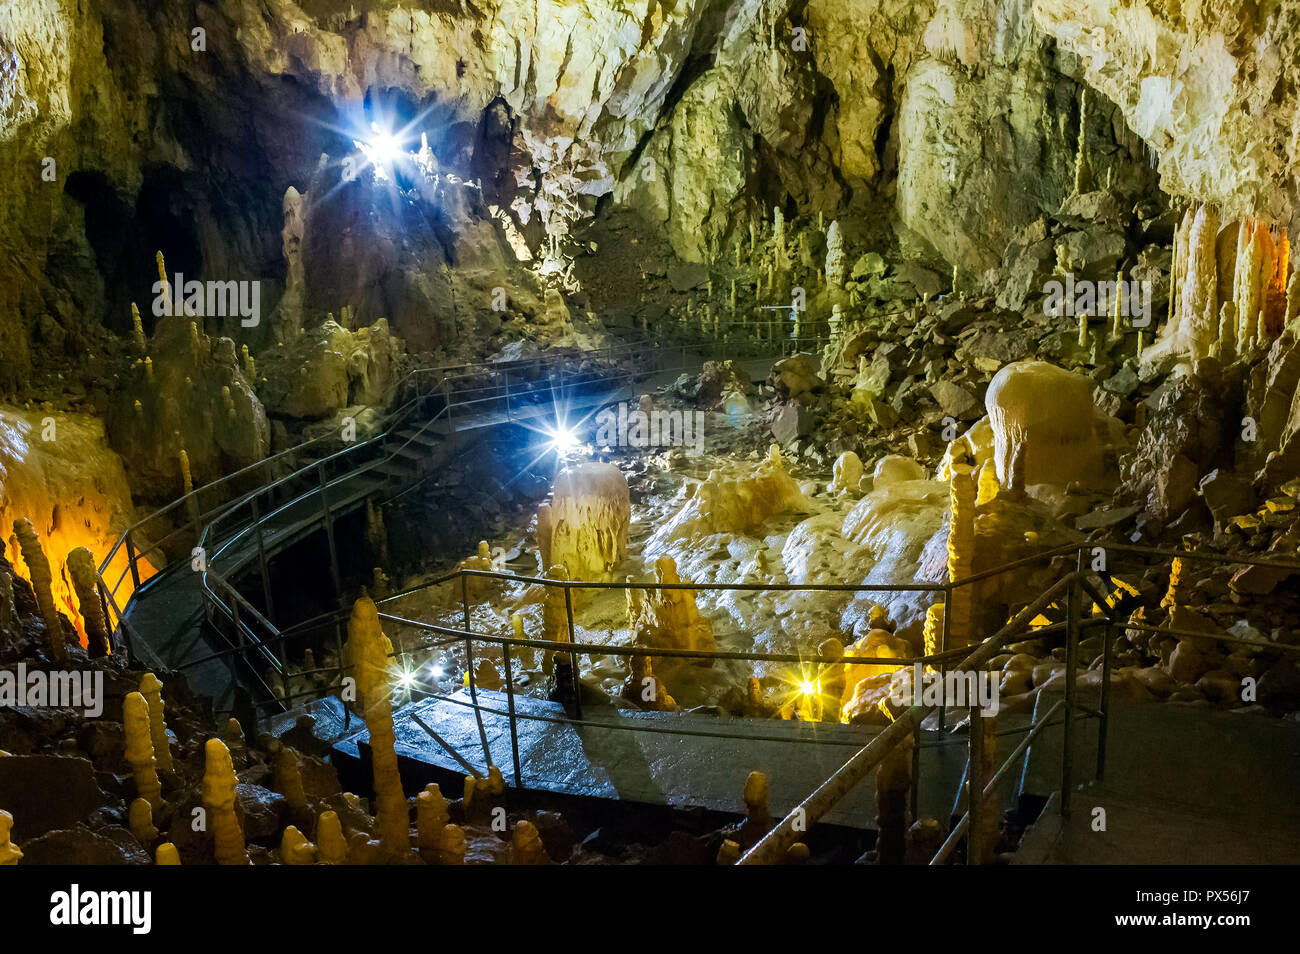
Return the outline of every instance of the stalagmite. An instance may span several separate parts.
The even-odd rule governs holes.
[[[417,842],[422,853],[438,851],[444,827],[448,824],[449,816],[446,800],[441,793],[438,784],[430,783],[416,797],[417,825]]]
[[[536,826],[531,821],[521,820],[513,827],[511,842],[511,864],[534,866],[551,864],[550,859],[547,854]]]
[[[933,603],[927,609],[923,631],[923,650],[925,656],[933,656],[943,651],[942,641],[945,607],[945,603]],[[932,664],[928,664],[926,668],[931,670],[936,667]]]
[[[1187,584],[1187,574],[1186,563],[1182,557],[1174,557],[1172,561],[1168,588],[1161,602],[1161,607],[1172,610],[1176,607],[1187,605],[1187,595],[1185,591]]]
[[[976,496],[974,473],[954,473],[950,481],[950,498],[951,518],[948,542],[948,574],[950,582],[957,583],[973,574],[975,555],[974,511]],[[952,589],[949,627],[950,647],[967,645],[974,641],[976,634],[972,631],[974,594],[971,586],[959,586]]]
[[[93,556],[87,547],[78,547],[69,552],[66,562],[68,574],[71,578],[88,643],[88,655],[92,658],[98,658],[110,654],[112,647],[97,586],[98,578]]]
[[[165,721],[164,703],[162,693],[162,684],[153,673],[147,673],[140,678],[139,691],[149,704],[150,734],[155,757],[159,771],[169,773],[173,771],[173,764]]]
[[[348,845],[343,833],[340,819],[335,811],[325,811],[319,816],[316,833],[318,853],[318,858],[321,863],[329,865],[341,865],[346,863],[348,854]]]
[[[409,852],[409,809],[402,788],[396,754],[391,702],[391,644],[382,631],[376,606],[368,596],[364,595],[354,603],[349,623],[349,640],[365,722],[370,734],[376,807],[376,824],[383,854],[390,860],[398,860]]]
[[[1262,328],[1261,323],[1267,289],[1265,271],[1271,264],[1272,243],[1266,227],[1253,219],[1243,218],[1240,223],[1233,286],[1233,303],[1238,322],[1237,339],[1241,353],[1248,354],[1257,346]]]
[[[281,860],[285,865],[296,866],[305,866],[315,864],[317,859],[317,848],[295,826],[291,825],[286,827],[282,834],[280,849]]]
[[[208,739],[205,745],[205,769],[202,781],[202,800],[206,811],[208,829],[212,834],[215,859],[219,865],[245,865],[249,863],[243,830],[236,812],[236,790],[237,780],[229,749],[219,738]]]
[[[161,787],[157,771],[157,765],[151,733],[149,705],[144,696],[138,692],[126,694],[123,704],[123,725],[125,740],[125,757],[132,769],[138,795],[147,800],[155,811],[162,807]]]
[[[132,301],[131,306],[133,333],[133,340],[137,353],[142,356],[147,352],[147,340],[143,328],[141,316],[136,303]]]
[[[1077,195],[1087,191],[1089,183],[1089,176],[1090,170],[1086,153],[1087,135],[1086,131],[1088,115],[1088,100],[1086,88],[1081,88],[1079,94],[1080,109],[1079,132],[1074,171],[1073,192]]]
[[[566,589],[561,585],[545,585],[543,597],[543,639],[547,641],[567,643],[572,642],[569,626],[569,605],[565,597]],[[544,652],[547,666],[557,664],[569,667],[572,663],[570,655],[549,649]],[[544,578],[554,581],[566,581],[569,577],[566,569],[560,565],[553,565],[548,570]]]
[[[14,821],[11,813],[0,809],[0,866],[16,865],[23,856],[23,852],[11,842],[10,837]]]
[[[1219,216],[1211,205],[1205,204],[1197,212],[1188,236],[1188,249],[1185,278],[1182,284],[1178,322],[1170,329],[1181,350],[1185,350],[1194,358],[1207,356],[1210,345],[1217,335],[1218,315],[1216,241],[1220,223]]]
[[[437,863],[441,865],[464,865],[467,848],[467,840],[465,832],[461,826],[453,824],[447,824],[443,828],[439,838],[439,843],[437,855]]]
[[[991,502],[996,498],[1001,488],[998,481],[995,462],[989,459],[979,468],[978,475],[977,495],[975,503],[977,507],[982,507]]]
[[[155,842],[160,835],[153,822],[153,811],[152,807],[147,799],[140,797],[132,801],[128,811],[128,826],[133,835],[143,846],[147,847]]]
[[[843,235],[838,220],[832,222],[826,234],[827,251],[824,268],[825,279],[828,287],[834,290],[839,291],[843,289],[846,273],[846,258]]]
[[[45,626],[52,657],[56,665],[62,665],[66,657],[66,639],[60,617],[55,605],[52,589],[52,576],[49,562],[40,543],[38,535],[28,519],[21,518],[14,521],[13,528]]]
[[[851,451],[845,451],[837,459],[833,468],[832,481],[828,489],[833,493],[843,493],[851,490],[856,491],[863,475],[863,465],[857,454]]]
[[[712,623],[709,619],[700,615],[694,592],[688,589],[662,589],[652,588],[644,591],[634,604],[629,603],[629,627],[632,633],[634,645],[650,648],[667,648],[711,652],[715,649]],[[682,583],[675,562],[670,556],[662,556],[655,563],[655,579],[657,583],[670,585]]]
[[[564,565],[571,579],[606,581],[626,553],[631,510],[627,480],[619,469],[612,464],[597,462],[584,462],[566,467],[556,476],[553,496],[549,511],[549,539],[545,542],[543,558],[547,565]]]
[[[170,842],[165,842],[158,845],[155,854],[155,864],[161,866],[181,866],[181,860],[176,846]]]
[[[1000,486],[1015,492],[1023,487],[1015,478],[1014,457],[1022,454],[1025,484],[1047,483],[1063,487],[1072,483],[1091,488],[1106,486],[1107,470],[1104,445],[1098,436],[1098,417],[1092,399],[1093,383],[1087,378],[1043,361],[1014,362],[1002,368],[988,385],[985,402],[994,436],[994,456]]]
[[[737,835],[739,844],[744,851],[748,851],[752,847],[776,825],[769,808],[769,787],[766,775],[758,771],[753,771],[748,775],[744,788],[743,796],[746,818],[740,825]]]
[[[719,849],[716,859],[716,864],[720,866],[727,866],[736,864],[739,860],[741,856],[741,852],[739,843],[731,839],[724,839]]]
[[[297,752],[290,747],[282,744],[277,741],[273,750],[273,778],[274,790],[283,795],[292,809],[301,812],[307,811],[309,806],[303,783],[300,760]]]

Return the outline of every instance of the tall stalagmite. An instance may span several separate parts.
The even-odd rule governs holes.
[[[376,605],[368,596],[364,595],[354,603],[349,623],[349,641],[364,718],[369,732],[373,766],[377,831],[383,856],[390,861],[402,860],[410,851],[408,804],[402,788],[396,753],[391,698],[393,684],[390,657],[393,647],[382,631]]]

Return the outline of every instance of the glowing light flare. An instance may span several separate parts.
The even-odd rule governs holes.
[[[407,161],[412,154],[407,149],[404,135],[382,127],[377,122],[370,122],[371,134],[364,139],[354,139],[353,144],[362,154],[373,169],[377,179],[391,179],[394,167],[400,162]]]
[[[573,428],[560,421],[546,431],[549,441],[549,446],[553,449],[562,457],[567,456],[575,451],[582,444]]]

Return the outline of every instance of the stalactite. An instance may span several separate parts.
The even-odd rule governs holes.
[[[153,673],[145,673],[140,680],[139,691],[148,703],[150,723],[150,736],[158,769],[165,773],[171,773],[174,768],[166,726],[162,684]]]
[[[88,654],[91,658],[99,658],[111,653],[111,643],[97,586],[97,571],[91,551],[84,547],[78,547],[69,552],[66,562],[67,570],[72,582],[87,638]]]
[[[1289,329],[1294,329],[1300,321],[1300,267],[1292,273],[1287,289],[1286,308],[1284,326]]]
[[[13,528],[24,561],[27,567],[29,576],[45,626],[53,660],[58,665],[62,665],[66,657],[66,640],[61,619],[57,610],[52,591],[52,575],[49,563],[37,534],[28,518],[21,518],[14,521]]]
[[[132,769],[138,795],[147,800],[155,811],[162,807],[161,787],[157,771],[157,764],[151,734],[149,706],[144,696],[137,691],[125,695],[123,706],[123,725],[125,740],[125,757]]]
[[[243,830],[235,808],[237,780],[229,748],[220,739],[212,738],[205,743],[205,770],[202,782],[202,800],[206,811],[208,828],[212,834],[215,859],[219,865],[247,865],[249,861]]]

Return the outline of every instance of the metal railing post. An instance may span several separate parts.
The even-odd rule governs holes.
[[[1112,656],[1113,629],[1109,617],[1103,628],[1104,645],[1099,708],[1099,723],[1097,749],[1096,777],[1099,782],[1104,776],[1110,700],[1110,679]]]
[[[953,600],[953,585],[950,580],[944,587],[944,611],[941,629],[940,648],[940,654],[946,653],[949,647],[951,609]],[[946,730],[946,697],[941,696],[941,700],[939,708],[939,727],[941,732]],[[939,673],[942,685],[946,672],[947,660],[944,658],[939,661]]]
[[[579,720],[583,719],[578,655],[575,651],[569,653],[571,668],[571,676],[573,684],[575,717]],[[570,645],[576,644],[576,632],[572,600],[571,586],[566,581],[564,586],[568,633]]]
[[[128,563],[131,575],[133,586],[133,592],[139,589],[140,585],[140,581],[135,548],[132,531],[128,530],[125,534],[125,541]]]
[[[980,711],[977,705],[969,707],[968,728],[967,812],[968,822],[966,841],[966,865],[982,864],[977,835],[983,810],[982,799],[984,782],[981,767],[983,763],[983,734],[980,722]]]
[[[237,600],[230,599],[229,609],[235,631],[236,643],[240,651],[229,655],[230,664],[229,668],[232,685],[232,695],[238,685],[238,679],[236,661],[237,656],[242,657],[245,644]]]
[[[516,712],[513,687],[511,648],[509,642],[502,641],[503,663],[507,701],[513,770],[516,788],[523,788],[522,774],[518,743]]]
[[[253,494],[251,505],[256,537],[259,567],[267,619],[273,623],[275,622],[274,602],[269,577],[269,566],[265,550],[264,535],[261,518],[259,503],[260,492]]]
[[[1073,784],[1073,755],[1072,722],[1075,704],[1075,669],[1080,617],[1081,590],[1077,576],[1070,585],[1067,596],[1066,670],[1064,684],[1064,695],[1061,792],[1060,814],[1067,818],[1070,814],[1071,791]]]
[[[322,518],[327,539],[330,561],[331,575],[336,605],[342,597],[342,583],[332,519],[328,499],[327,481],[324,464],[317,466],[319,478],[319,490]]]

